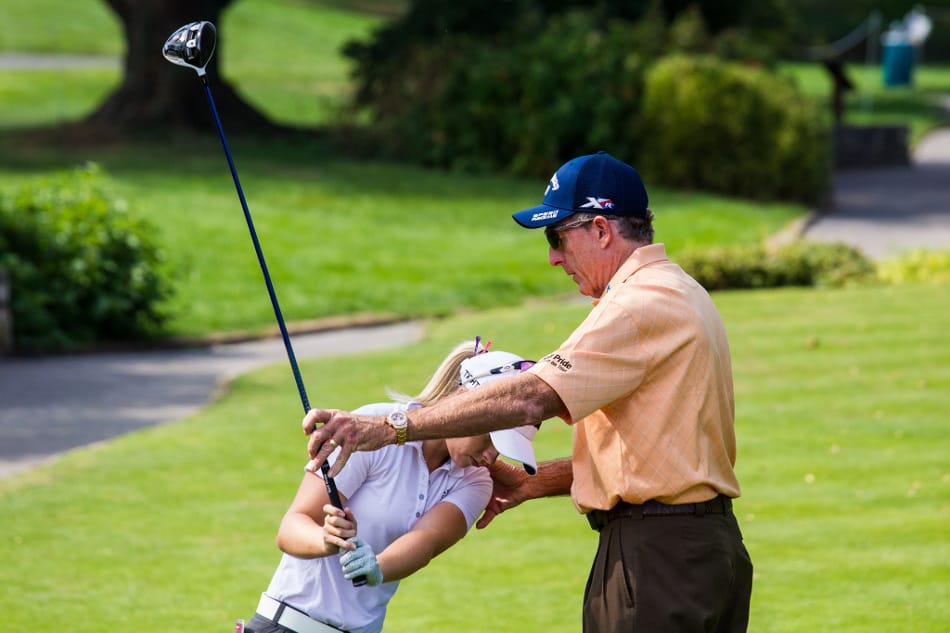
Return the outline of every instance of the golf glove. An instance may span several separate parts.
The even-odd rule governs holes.
[[[357,536],[355,536],[348,540],[356,545],[355,550],[345,552],[339,557],[344,577],[349,580],[361,576],[366,576],[368,586],[375,586],[383,583],[383,575],[375,554],[370,545]]]

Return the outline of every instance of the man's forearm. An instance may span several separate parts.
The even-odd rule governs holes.
[[[509,380],[499,381],[476,390],[461,394],[438,403],[409,412],[408,439],[413,440],[432,439],[478,435],[495,430],[539,423],[546,419],[563,414],[565,409],[556,392],[541,379],[529,374],[522,374]]]
[[[411,441],[474,436],[497,430],[538,424],[547,419],[558,416],[567,419],[568,412],[557,393],[544,381],[530,373],[523,373],[510,379],[497,381],[478,389],[452,397],[435,404],[407,411],[408,423],[406,437]],[[397,442],[396,431],[383,416],[360,416],[344,411],[328,409],[310,409],[302,421],[303,432],[309,435],[308,452],[313,462],[312,471],[316,472],[317,465],[323,463],[337,447],[341,452],[327,474],[332,478],[340,472],[354,451],[372,451]]]
[[[528,498],[533,499],[570,494],[573,481],[572,459],[565,458],[539,464],[536,475],[528,477],[524,486]]]

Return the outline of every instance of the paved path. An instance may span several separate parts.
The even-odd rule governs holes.
[[[119,71],[122,67],[122,58],[110,56],[59,54],[45,54],[8,52],[0,54],[0,68],[14,70],[20,69],[39,70],[52,70],[86,68],[115,69]]]
[[[196,412],[209,403],[221,386],[237,375],[267,364],[284,363],[287,368],[288,385],[293,389],[293,378],[282,340],[278,338],[266,340],[191,349],[32,358],[0,359],[0,477],[5,477],[48,461],[60,452],[110,438],[133,430],[183,418]],[[420,339],[424,330],[418,322],[390,324],[291,336],[293,348],[297,359],[339,355],[400,346]]]
[[[950,249],[950,127],[928,135],[915,150],[911,166],[902,167],[840,171],[834,178],[834,205],[830,212],[819,215],[805,227],[804,237],[818,241],[847,243],[859,248],[870,258],[883,258],[915,248],[933,248]]]

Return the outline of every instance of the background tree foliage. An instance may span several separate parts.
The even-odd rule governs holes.
[[[0,195],[0,268],[8,269],[14,290],[12,299],[15,345],[19,352],[62,350],[100,341],[134,341],[161,334],[167,315],[161,304],[172,294],[171,283],[159,271],[164,255],[155,240],[155,228],[150,223],[134,218],[126,212],[125,203],[109,194],[107,181],[98,166],[91,164],[71,172],[59,172],[40,182],[28,184],[9,194]]]
[[[788,41],[794,19],[783,0],[764,3],[670,2],[594,2],[514,0],[504,3],[504,10],[485,14],[481,3],[465,0],[438,11],[433,0],[413,2],[404,17],[381,28],[370,42],[349,44],[344,51],[356,62],[356,107],[368,110],[377,146],[394,158],[459,169],[499,171],[545,178],[569,157],[604,149],[634,164],[648,163],[651,181],[751,197],[815,201],[825,193],[829,174],[827,122],[808,97],[781,83],[782,100],[768,94],[779,85],[761,78],[741,82],[742,72],[714,69],[715,61],[680,66],[684,72],[706,76],[691,84],[704,90],[681,91],[666,104],[653,102],[654,115],[666,107],[679,109],[672,118],[644,117],[643,104],[650,89],[649,70],[667,55],[682,54],[767,69]],[[728,108],[728,89],[718,90],[714,80],[728,78],[741,92],[742,109]],[[661,138],[678,142],[664,151],[648,143],[665,120],[673,121]],[[709,138],[725,141],[715,144],[716,156],[710,156]],[[755,178],[765,164],[773,178]],[[760,117],[757,107],[766,105],[769,111]],[[793,164],[795,169],[772,169]],[[794,130],[794,139],[782,127]]]

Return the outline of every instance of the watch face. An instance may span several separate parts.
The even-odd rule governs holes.
[[[392,413],[387,417],[391,425],[397,428],[401,428],[407,424],[407,418],[404,412],[397,411]]]

